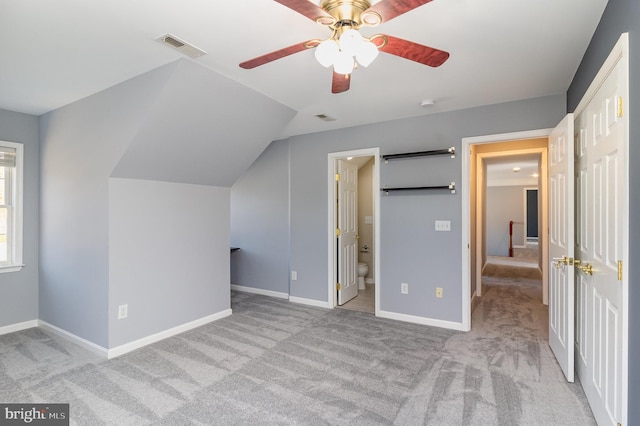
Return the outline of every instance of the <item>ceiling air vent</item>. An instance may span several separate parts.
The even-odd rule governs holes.
[[[316,117],[324,121],[336,121],[336,119],[325,114],[317,114]]]
[[[202,56],[206,54],[206,52],[187,42],[171,34],[166,34],[156,39],[156,40],[177,50],[188,57],[195,58]]]

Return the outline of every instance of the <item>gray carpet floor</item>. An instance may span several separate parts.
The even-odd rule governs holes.
[[[71,424],[97,425],[419,425],[595,425],[580,384],[567,384],[547,345],[547,308],[540,303],[540,280],[486,276],[484,297],[473,313],[473,331],[465,333],[377,318],[369,314],[339,309],[329,310],[294,304],[284,300],[243,293],[232,293],[233,315],[111,360],[104,360],[71,343],[36,328],[0,336],[0,402],[70,402]]]

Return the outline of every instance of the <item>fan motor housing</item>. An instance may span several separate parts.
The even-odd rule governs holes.
[[[368,9],[371,5],[368,0],[322,0],[320,4],[321,8],[334,17],[337,23],[342,22],[355,22],[357,28],[362,24],[361,16],[364,11]]]

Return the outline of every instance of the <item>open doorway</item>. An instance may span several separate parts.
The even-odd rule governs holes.
[[[542,278],[542,303],[548,303],[547,253],[545,235],[545,231],[548,227],[547,202],[547,148],[550,129],[538,130],[470,138],[463,138],[462,143],[462,162],[463,182],[467,184],[461,186],[462,200],[462,230],[463,246],[469,249],[463,251],[462,309],[463,313],[462,329],[466,331],[471,330],[471,316],[472,308],[483,294],[482,272],[488,260],[487,233],[486,229],[488,212],[487,197],[488,188],[487,183],[488,176],[487,169],[491,163],[510,163],[510,158],[536,158],[538,162],[539,215],[538,222],[539,235],[538,248],[538,265]],[[510,219],[501,227],[508,239]],[[522,241],[524,245],[524,229],[520,225]],[[512,168],[508,173],[514,173]],[[523,206],[524,201],[518,203]]]
[[[539,269],[540,275],[545,267],[543,260],[545,244],[532,244],[527,247],[525,226],[524,195],[526,186],[537,185],[540,198],[545,199],[547,181],[540,176],[546,176],[547,138],[536,139],[488,143],[473,146],[471,150],[476,163],[476,184],[472,191],[475,196],[475,209],[472,219],[475,230],[475,243],[472,248],[475,260],[475,269],[473,273],[476,282],[475,297],[481,297],[484,291],[482,277],[488,265],[507,263],[513,263],[515,256],[522,261],[526,258],[534,262],[533,267]],[[546,223],[546,203],[539,203],[538,228],[543,228]],[[542,273],[542,302],[547,304],[547,281]]]
[[[379,275],[378,238],[379,234],[378,223],[379,193],[379,148],[333,153],[329,154],[328,170],[329,182],[329,216],[328,220],[329,242],[329,300],[331,306],[375,314],[379,308],[379,284],[376,279]]]
[[[542,216],[539,211],[538,190],[540,175],[540,153],[514,154],[483,157],[486,164],[486,188],[484,188],[486,212],[483,223],[478,226],[483,233],[482,240],[486,242],[486,257],[482,267],[483,277],[499,269],[506,273],[512,270],[516,276],[522,274],[517,268],[533,269],[529,275],[540,278],[540,247],[538,243],[539,220]],[[511,268],[502,268],[510,264]],[[482,287],[478,293],[482,295]]]
[[[540,153],[520,154],[506,153],[509,155],[484,155],[486,166],[486,188],[484,188],[484,203],[485,208],[484,221],[477,225],[485,245],[486,256],[481,268],[481,284],[478,289],[477,296],[484,296],[490,292],[501,292],[502,296],[510,295],[514,298],[526,294],[533,304],[537,303],[542,304],[542,280],[540,264],[540,248],[538,244],[538,219],[542,216],[539,210],[538,195],[540,157]],[[500,148],[499,144],[494,148]]]

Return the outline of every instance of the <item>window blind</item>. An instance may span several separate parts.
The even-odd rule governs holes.
[[[0,167],[12,167],[12,168],[16,166],[16,151],[14,148],[2,147],[0,145]]]

